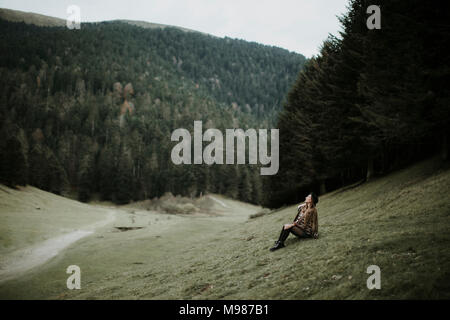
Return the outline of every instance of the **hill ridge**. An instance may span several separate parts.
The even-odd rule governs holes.
[[[66,20],[61,18],[51,16],[32,12],[10,9],[4,8],[0,8],[0,18],[13,22],[23,22],[28,24],[32,24],[43,27],[62,27],[66,26]],[[113,19],[111,20],[94,21],[86,22],[82,21],[81,23],[88,23],[92,24],[106,22],[120,22],[144,28],[157,29],[174,28],[180,31],[197,33],[217,38],[221,38],[210,34],[184,27],[140,20],[120,19]]]

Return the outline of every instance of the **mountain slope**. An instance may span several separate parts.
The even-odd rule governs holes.
[[[201,218],[176,216],[162,220],[157,229],[152,229],[152,225],[143,225],[145,229],[118,233],[107,231],[85,238],[43,267],[0,287],[0,298],[107,299],[114,298],[143,299],[396,299],[449,298],[450,256],[448,249],[450,244],[449,227],[450,204],[446,195],[450,193],[450,170],[437,159],[431,159],[390,175],[350,189],[336,191],[321,197],[318,206],[320,239],[298,240],[292,236],[286,241],[287,247],[273,253],[268,250],[276,239],[283,223],[290,222],[296,212],[296,206],[291,206],[244,222],[245,217],[258,209],[218,196],[214,196],[235,212],[242,212],[242,217],[227,217],[225,208],[218,203],[214,210],[222,209],[223,216]],[[66,290],[65,268],[75,262],[82,268],[82,290]],[[366,272],[369,265],[378,265],[381,270],[381,290],[367,290],[366,283],[369,276]],[[138,219],[152,215],[136,208],[133,214]]]
[[[194,120],[202,120],[205,128],[271,128],[282,105],[283,99],[305,60],[303,56],[283,49],[232,39],[221,39],[195,32],[186,32],[173,28],[143,28],[121,22],[85,23],[80,30],[70,30],[64,27],[40,27],[0,19],[0,41],[4,44],[0,49],[0,89],[3,97],[0,101],[1,134],[6,138],[0,142],[1,158],[0,180],[9,185],[29,183],[42,189],[61,194],[72,192],[78,194],[80,200],[88,201],[93,193],[99,193],[103,199],[121,203],[160,196],[168,191],[175,194],[196,195],[207,191],[222,194],[259,204],[262,198],[262,184],[258,166],[174,166],[170,159],[171,150],[175,144],[171,139],[171,133],[178,128],[186,128],[192,132]],[[223,181],[219,186],[210,183],[217,180]]]
[[[0,18],[8,21],[15,22],[24,22],[28,24],[32,24],[37,26],[54,27],[66,27],[66,20],[58,18],[45,15],[17,10],[8,9],[4,8],[0,8]],[[182,31],[189,32],[194,32],[203,34],[208,36],[208,34],[186,28],[181,27],[149,22],[143,21],[130,20],[122,19],[117,20],[113,20],[110,22],[121,22],[126,23],[144,28],[157,29],[171,28],[175,28]]]
[[[48,16],[34,13],[30,12],[25,12],[17,10],[13,10],[4,8],[0,8],[0,18],[8,21],[15,22],[24,22],[28,24],[33,24],[37,26],[54,27],[61,27],[66,26],[66,21],[63,19]]]

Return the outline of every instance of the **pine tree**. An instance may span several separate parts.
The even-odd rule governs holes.
[[[17,138],[13,136],[8,139],[4,148],[1,153],[2,181],[7,185],[11,187],[15,187],[17,185],[27,185],[28,166],[27,157],[24,151],[23,145]]]
[[[78,196],[79,200],[83,202],[87,202],[90,200],[93,189],[93,177],[94,179],[93,170],[93,160],[89,154],[86,154],[82,160],[80,164],[79,170],[78,187]]]
[[[251,177],[248,171],[248,168],[244,167],[242,167],[240,175],[239,188],[239,198],[241,201],[248,202],[252,202],[253,188],[251,181]]]
[[[251,172],[252,178],[252,200],[251,202],[259,205],[262,203],[263,197],[263,193],[262,178],[258,169],[258,167],[256,170],[252,170]]]
[[[114,182],[115,186],[114,201],[119,204],[125,204],[129,202],[133,197],[132,190],[133,185],[132,166],[131,158],[129,153],[123,152],[119,158],[118,166],[115,173],[114,178],[115,176]]]
[[[49,172],[48,167],[48,163],[45,156],[45,147],[41,144],[35,144],[33,148],[30,150],[29,161],[29,167],[30,165],[29,174],[29,178],[30,184],[35,186],[41,189],[48,190],[47,172]]]

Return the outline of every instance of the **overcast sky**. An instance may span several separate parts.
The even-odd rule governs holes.
[[[308,57],[318,53],[318,49],[329,33],[337,35],[340,27],[336,16],[345,13],[348,0],[174,0],[50,0],[0,0],[0,7],[43,14],[64,19],[68,18],[67,9],[69,5],[78,5],[81,10],[81,20],[87,22],[120,19],[140,20],[184,27],[222,37],[226,36],[280,47],[303,54]]]

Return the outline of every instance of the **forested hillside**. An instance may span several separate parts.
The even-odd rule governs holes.
[[[267,204],[274,207],[301,200],[303,191],[312,190],[322,193],[353,182],[371,179],[374,175],[386,173],[440,151],[443,159],[448,159],[448,142],[450,119],[450,60],[446,51],[450,46],[449,8],[443,0],[434,2],[390,0],[377,2],[381,9],[381,29],[368,29],[366,22],[369,15],[365,11],[372,2],[361,0],[351,0],[347,14],[340,18],[343,31],[337,36],[331,36],[324,41],[320,53],[308,61],[290,92],[285,107],[280,115],[277,126],[280,130],[280,172],[271,178],[267,194]]]
[[[87,201],[96,192],[104,199],[120,203],[159,196],[165,192],[193,196],[207,191],[225,194],[246,201],[260,203],[262,199],[262,183],[257,166],[229,165],[196,165],[174,166],[169,158],[174,143],[170,141],[171,132],[177,128],[192,129],[194,120],[203,120],[203,128],[269,128],[274,125],[283,100],[305,61],[304,56],[282,49],[228,38],[222,39],[194,32],[184,32],[176,28],[148,29],[122,22],[110,22],[83,24],[81,30],[70,30],[64,27],[42,27],[0,19],[0,77],[1,159],[1,181],[9,185],[29,183],[39,188],[57,193],[76,192],[80,200]]]

